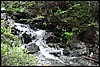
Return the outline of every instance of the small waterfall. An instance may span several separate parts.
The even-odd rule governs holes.
[[[57,60],[61,62],[64,62],[62,61],[57,57],[55,57],[54,55],[48,54],[51,52],[58,52],[56,51],[60,52],[61,51],[62,53],[62,49],[60,50],[54,49],[56,48],[51,48],[46,45],[46,40],[44,40],[44,36],[46,32],[45,30],[40,30],[35,32],[37,36],[36,37],[36,45],[38,45],[40,49],[41,54],[46,58],[51,59]]]
[[[48,59],[49,60],[50,59],[50,60],[56,60],[60,62],[63,63],[63,61],[61,61],[59,58],[51,54],[49,54],[50,52],[60,52],[61,54],[63,54],[63,49],[62,48],[60,49],[59,50],[57,48],[54,48],[53,47],[52,48],[50,47],[46,44],[46,40],[44,36],[46,35],[46,30],[42,30],[41,29],[40,30],[39,29],[37,31],[34,31],[34,30],[30,29],[29,25],[26,25],[26,24],[21,24],[21,23],[14,23],[15,26],[16,26],[16,29],[17,29],[23,32],[20,32],[20,34],[18,35],[18,37],[21,37],[26,32],[27,34],[31,34],[31,37],[36,36],[34,40],[32,40],[32,42],[29,43],[36,43],[37,46],[39,47],[40,51],[38,53],[40,53],[40,56],[35,54],[39,61],[39,59],[44,58],[44,60],[46,61],[45,59]],[[24,43],[22,44],[21,48],[25,48],[25,46],[28,45]],[[40,57],[40,56],[42,56]],[[50,63],[50,62],[49,63]]]

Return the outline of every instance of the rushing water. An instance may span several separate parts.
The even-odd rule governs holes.
[[[39,47],[40,51],[38,51],[38,53],[33,54],[37,56],[36,57],[39,61],[41,58],[41,62],[44,61],[45,61],[46,64],[47,62],[50,63],[50,59],[52,61],[56,60],[56,62],[60,62],[63,63],[63,61],[58,58],[58,57],[51,54],[49,53],[55,52],[59,52],[62,56],[63,54],[63,48],[59,48],[59,49],[52,47],[52,48],[47,45],[46,42],[45,38],[44,37],[46,34],[46,30],[43,30],[39,29],[41,30],[37,29],[37,31],[35,31],[31,29],[30,29],[29,25],[25,24],[18,23],[14,23],[14,25],[17,27],[15,28],[21,31],[23,31],[17,36],[21,37],[24,32],[25,34],[25,30],[27,34],[31,34],[31,37],[36,36],[34,40],[31,40],[33,41],[29,43],[37,43],[35,44]],[[21,47],[24,48],[26,44],[27,45],[28,44],[23,43]]]
[[[22,45],[19,47],[24,48],[25,48],[25,46],[29,44],[34,43],[39,47],[40,51],[39,51],[34,54],[39,62],[40,61],[41,61],[40,64],[41,62],[40,66],[41,64],[50,63],[50,61],[52,61],[56,60],[62,63],[64,62],[62,61],[57,57],[51,54],[48,53],[53,52],[60,52],[62,56],[63,52],[63,49],[62,48],[58,50],[57,48],[53,48],[52,46],[52,48],[50,47],[46,44],[46,40],[44,36],[46,35],[46,31],[45,30],[37,29],[37,31],[32,30],[28,24],[23,24],[14,22],[14,25],[11,26],[14,27],[20,31],[21,32],[16,32],[18,33],[17,36],[19,38],[21,38],[24,33],[26,32],[26,34],[31,35],[31,38],[35,36],[35,39],[31,40],[33,41],[27,44],[22,42]],[[7,20],[8,16],[6,16],[6,13],[1,13],[1,19]],[[5,8],[1,8],[2,11],[6,11],[6,9]],[[9,17],[8,21],[10,19]]]
[[[47,34],[46,30],[44,30],[38,29],[34,31],[35,30],[32,30],[28,24],[14,23],[14,24],[18,30],[23,31],[17,36],[20,37],[26,32],[26,34],[31,35],[31,38],[35,36],[35,39],[32,39],[32,42],[27,43],[29,44],[24,43],[23,42],[21,47],[24,48],[25,48],[26,45],[33,43],[34,43],[38,46],[40,50],[38,52],[34,53],[34,54],[39,62],[39,65],[42,66],[44,64],[48,64],[52,66],[61,66],[70,65],[74,66],[75,65],[80,65],[78,66],[83,65],[87,65],[85,66],[93,65],[91,63],[86,60],[79,59],[83,57],[79,56],[79,55],[87,53],[86,52],[86,45],[85,47],[84,43],[80,42],[75,43],[73,46],[76,44],[76,46],[82,48],[80,49],[76,49],[74,48],[73,50],[69,50],[70,54],[67,56],[66,57],[63,53],[64,48],[49,47],[47,43],[46,45],[46,38],[47,38],[52,34]],[[59,53],[59,56],[55,56],[55,55],[49,53]],[[45,36],[48,35],[47,37]],[[53,44],[55,43],[50,43]]]
[[[43,40],[43,38],[45,34],[46,31],[44,30],[40,30],[35,32],[37,35],[36,39],[39,39],[36,41],[36,45],[38,45],[40,49],[41,54],[46,58],[51,59],[57,60],[61,62],[64,62],[62,61],[57,57],[55,57],[55,56],[48,53],[52,52],[61,52],[61,54],[63,49],[58,50],[55,48],[51,48],[46,45],[46,40]]]

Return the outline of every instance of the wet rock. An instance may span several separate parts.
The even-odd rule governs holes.
[[[29,17],[31,16],[27,13],[23,12],[19,12],[15,14],[13,14],[11,18],[14,20],[27,19],[31,18]]]
[[[70,48],[66,48],[63,50],[63,54],[66,55],[66,56],[70,54],[69,49]]]
[[[51,54],[58,57],[62,54],[60,52],[52,52],[48,53]]]
[[[86,48],[82,48],[84,49],[74,49],[71,51],[70,52],[70,56],[74,56],[79,57],[79,56],[87,54]]]
[[[30,28],[32,29],[36,28],[35,27],[33,23],[29,23]]]
[[[37,37],[35,36],[36,35],[32,36],[32,40],[33,40]]]
[[[51,36],[47,38],[46,41],[47,45],[49,43],[56,43],[60,42],[60,39],[58,37],[54,36]]]
[[[68,40],[68,39],[64,37],[64,39],[62,36],[61,42],[64,44],[66,44]]]
[[[54,44],[50,43],[47,45],[50,47],[54,47]]]
[[[27,43],[32,42],[31,35],[27,34],[26,35],[26,31],[22,36],[22,37],[24,41],[24,43],[25,43],[29,44]]]
[[[28,28],[24,25],[19,25],[22,27]]]
[[[44,39],[46,39],[52,35],[54,34],[51,32],[47,32],[47,30],[44,36]]]
[[[80,41],[79,41],[75,43],[74,42],[73,48],[78,49],[82,49],[86,47],[84,42]]]
[[[87,50],[85,44],[86,43],[81,42],[77,43],[74,45],[76,46],[71,49],[73,50],[70,50],[70,56],[74,56],[78,57],[78,56],[87,54]],[[82,43],[83,43],[83,44],[82,45]]]
[[[18,35],[20,31],[20,30],[17,29],[15,24],[11,29],[11,33],[15,35]]]
[[[62,26],[61,25],[57,25],[54,30],[53,32],[55,36],[60,37],[61,37],[62,33],[62,27],[61,29]]]
[[[36,28],[45,30],[46,28],[45,24],[44,26],[43,23],[44,21],[41,19],[37,19],[39,20],[34,20],[30,25],[31,30],[32,29]]]
[[[66,61],[66,57],[68,56],[63,55],[58,58],[65,62]]]
[[[40,51],[39,47],[34,43],[30,42],[30,43],[26,45],[26,49],[28,50],[28,54],[32,54],[37,52]]]
[[[66,48],[66,44],[60,43],[56,45],[59,45],[60,48]]]
[[[88,60],[83,59],[85,60],[81,59],[80,59],[77,61],[80,65],[85,66],[93,66],[91,65],[95,66],[89,62],[88,61]]]
[[[59,45],[57,44],[59,43],[48,43],[47,45],[51,48],[55,48],[60,49]]]

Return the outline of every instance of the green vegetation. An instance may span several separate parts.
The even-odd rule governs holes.
[[[9,25],[6,29],[5,25],[6,27],[6,23],[5,20],[1,20],[1,66],[28,66],[26,65],[32,66],[36,66],[37,64],[37,63],[36,59],[34,55],[28,55],[31,57],[28,57],[26,49],[23,49],[18,46],[22,45],[18,42],[18,38],[14,35],[10,33],[11,28],[10,27]],[[11,23],[13,21],[9,22]],[[11,25],[13,24],[11,24],[9,24]]]
[[[68,39],[68,41],[66,41],[66,44],[70,44],[71,41],[73,36],[73,32],[67,32],[66,30],[62,29],[63,33],[62,31],[62,36],[65,36],[63,37]]]

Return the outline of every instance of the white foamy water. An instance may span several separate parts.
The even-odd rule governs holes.
[[[61,51],[61,53],[63,49],[59,50],[58,50],[54,48],[46,47],[48,48],[43,47],[43,45],[46,46],[46,41],[44,40],[43,39],[46,32],[45,30],[40,30],[35,32],[37,36],[36,46],[37,45],[38,45],[40,49],[41,54],[46,58],[50,59],[59,60],[60,62],[64,62],[62,61],[57,57],[55,57],[54,55],[48,54],[51,52],[57,52]]]
[[[57,57],[51,54],[48,53],[53,52],[59,52],[63,53],[63,49],[57,50],[57,48],[50,48],[46,43],[46,41],[44,37],[46,33],[46,31],[44,30],[39,30],[35,31],[31,29],[30,29],[29,25],[25,24],[15,23],[13,24],[17,26],[16,27],[18,30],[23,31],[19,34],[19,38],[21,36],[25,33],[26,30],[26,34],[31,34],[31,37],[35,35],[36,36],[34,40],[32,40],[32,43],[37,43],[35,44],[39,47],[40,51],[39,50],[40,54],[39,56],[36,55],[37,58],[40,59],[45,59],[43,60],[47,59],[50,59],[59,61],[63,63],[63,61],[62,61]],[[26,47],[24,46],[28,44],[22,44],[21,48],[22,48]],[[41,57],[38,57],[40,56],[41,54]]]

